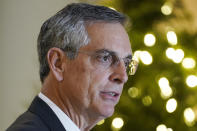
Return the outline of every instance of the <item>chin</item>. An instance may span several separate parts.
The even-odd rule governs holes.
[[[102,111],[100,112],[103,117],[106,118],[112,116],[114,112],[114,107],[105,107],[105,105],[102,109]]]

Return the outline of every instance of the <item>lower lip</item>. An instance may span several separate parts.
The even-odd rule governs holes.
[[[119,101],[118,100],[118,96],[120,95],[114,96],[110,95],[110,94],[103,92],[100,93],[100,94],[103,99],[108,100],[115,102]]]

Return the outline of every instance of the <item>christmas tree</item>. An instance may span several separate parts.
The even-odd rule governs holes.
[[[197,49],[197,31],[192,26],[192,18],[180,0],[172,0],[168,1],[162,0],[105,0],[101,1],[84,1],[88,2],[100,4],[122,12],[127,15],[130,20],[129,26],[127,28],[130,39],[135,60],[139,61],[138,70],[134,76],[129,76],[128,82],[125,84],[122,96],[113,116],[102,121],[92,130],[95,131],[108,131],[112,130],[131,131],[197,131],[196,117],[197,111],[197,70],[196,63],[197,57],[196,53]]]

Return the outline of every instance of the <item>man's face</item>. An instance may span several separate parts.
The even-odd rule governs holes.
[[[125,69],[124,61],[121,59],[119,63],[109,66],[105,63],[109,61],[104,55],[99,56],[103,51],[107,51],[112,52],[120,58],[126,58],[131,55],[131,51],[130,42],[127,34],[123,26],[117,23],[97,23],[91,25],[87,27],[88,34],[91,42],[87,45],[80,48],[78,55],[74,60],[67,60],[65,63],[65,68],[64,79],[61,86],[63,87],[60,93],[63,98],[64,102],[70,102],[76,112],[80,112],[89,117],[99,117],[102,119],[110,116],[113,114],[115,105],[118,103],[124,84],[128,78]]]

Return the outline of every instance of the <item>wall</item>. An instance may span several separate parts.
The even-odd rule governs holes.
[[[77,2],[77,0],[0,0],[0,131],[5,130],[16,118],[20,114],[25,111],[34,97],[39,91],[41,86],[39,78],[38,67],[38,62],[36,48],[36,40],[42,23],[49,17],[65,6],[67,4],[71,2]]]

